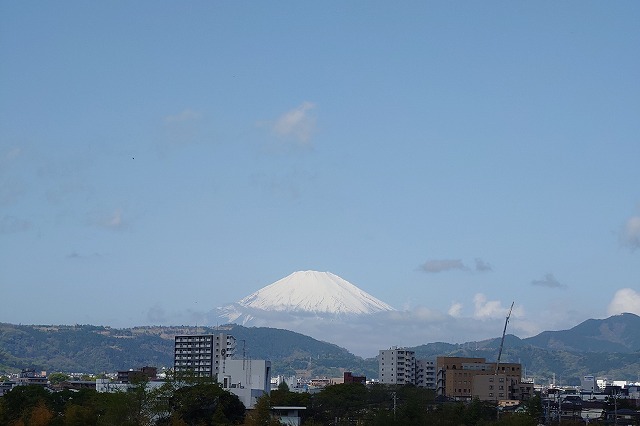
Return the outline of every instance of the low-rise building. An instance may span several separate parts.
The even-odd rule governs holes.
[[[258,398],[271,391],[271,365],[270,361],[262,360],[226,360],[225,372],[218,376],[218,380],[224,389],[237,395],[246,408],[250,409],[254,407]]]
[[[279,422],[279,424],[289,426],[301,426],[301,411],[306,410],[306,407],[298,406],[275,406],[271,408],[271,416]]]
[[[436,363],[437,367],[437,394],[458,400],[470,400],[477,397],[482,400],[490,401],[511,400],[519,399],[525,395],[532,395],[533,385],[521,387],[521,365],[516,363],[501,363],[496,367],[496,363],[487,363],[484,358],[452,357],[437,357]]]

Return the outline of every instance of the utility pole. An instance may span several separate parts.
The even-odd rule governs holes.
[[[393,397],[393,409],[394,423],[396,419],[396,413],[397,403],[396,396],[396,392],[394,392],[392,393]]]

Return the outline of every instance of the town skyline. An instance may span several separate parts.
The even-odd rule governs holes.
[[[217,325],[211,311],[240,299],[298,270],[330,271],[395,308],[399,314],[390,318],[397,330],[415,324],[427,341],[454,327],[463,342],[498,336],[511,302],[516,302],[508,331],[524,338],[546,330],[568,329],[589,318],[603,318],[624,312],[640,314],[640,120],[639,3],[627,1],[518,4],[495,2],[472,4],[409,2],[401,6],[383,2],[302,4],[138,2],[134,4],[89,4],[71,1],[60,4],[7,3],[0,6],[0,53],[5,60],[0,70],[0,286],[4,302],[0,322],[31,324],[91,324],[117,327],[181,324]]]

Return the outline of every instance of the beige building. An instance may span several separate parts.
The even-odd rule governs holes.
[[[500,363],[496,372],[496,363],[487,363],[484,358],[448,357],[437,357],[436,363],[437,377],[437,384],[436,388],[438,395],[443,395],[458,400],[469,400],[475,398],[487,401],[511,400],[522,398],[527,389],[522,389],[522,378],[521,365],[516,363]]]

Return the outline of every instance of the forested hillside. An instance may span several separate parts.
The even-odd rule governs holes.
[[[34,368],[38,370],[91,373],[109,372],[145,366],[168,367],[173,366],[173,340],[175,335],[182,334],[215,333],[216,329],[208,327],[173,326],[139,327],[124,329],[87,325],[61,326],[0,324],[0,372],[18,371],[23,368]],[[638,315],[624,314],[601,320],[589,320],[569,330],[548,332],[524,340],[510,334],[506,336],[502,361],[522,363],[525,374],[540,383],[548,383],[555,372],[558,383],[578,384],[581,376],[590,374],[623,380],[637,380],[640,369],[640,352],[632,349],[638,345],[640,329]],[[336,345],[286,330],[262,327],[245,327],[237,325],[225,325],[217,329],[232,334],[237,340],[236,357],[271,360],[273,374],[338,377],[344,370],[377,379],[378,369],[376,358],[363,359]],[[496,360],[500,338],[462,344],[430,343],[413,348],[418,358],[432,359],[438,356],[482,357],[491,362]]]

